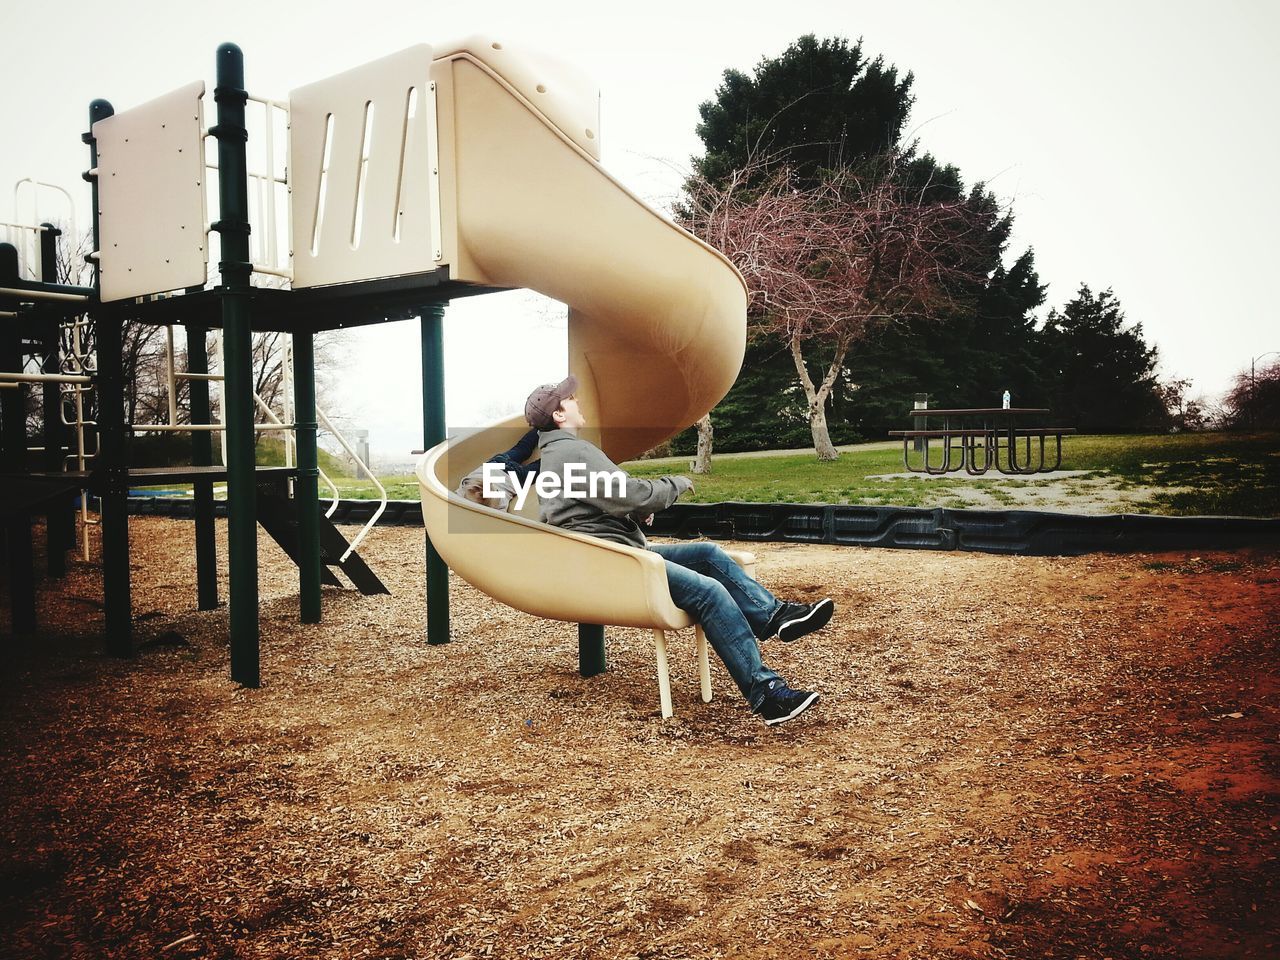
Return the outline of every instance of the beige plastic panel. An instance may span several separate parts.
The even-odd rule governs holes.
[[[433,271],[443,259],[438,203],[432,201],[439,164],[434,160],[436,111],[431,79],[432,47],[423,44],[293,91],[290,95],[290,142],[294,288],[303,288]],[[415,91],[413,116],[409,116],[411,91]],[[327,172],[324,167],[327,139],[329,143]],[[372,123],[366,128],[367,110],[372,112]]]
[[[440,146],[445,223],[455,223],[457,248],[450,270],[454,279],[537,290],[570,305],[568,367],[581,381],[579,396],[591,420],[607,426],[591,434],[616,461],[628,459],[695,422],[725,395],[740,370],[745,344],[746,288],[739,274],[722,255],[664,219],[609,176],[592,155],[494,64],[522,79],[535,73],[532,66],[516,68],[481,50],[459,50],[437,60],[433,70],[440,97]],[[532,504],[521,517],[492,512],[452,494],[460,478],[492,454],[513,444],[528,427],[518,418],[431,449],[418,464],[425,525],[433,543],[458,575],[493,597],[531,614],[569,621],[667,629],[689,625],[689,617],[671,602],[663,565],[657,555],[538,524]],[[530,386],[563,376],[564,370],[530,371]]]
[[[196,81],[152,101],[93,124],[98,150],[99,222],[101,293],[104,303],[205,284],[207,277],[207,254],[203,123],[201,106],[205,83]]]

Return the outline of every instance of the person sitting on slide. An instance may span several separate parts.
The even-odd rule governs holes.
[[[716,543],[648,544],[637,520],[651,523],[655,512],[667,508],[694,485],[689,478],[677,475],[648,480],[627,476],[597,447],[577,434],[587,422],[576,399],[577,379],[571,375],[559,383],[540,386],[529,395],[525,409],[526,421],[537,430],[542,452],[539,472],[559,476],[559,495],[540,497],[540,518],[543,522],[625,545],[653,551],[664,559],[672,601],[695,618],[750,706],[769,726],[784,723],[800,715],[819,699],[819,693],[793,689],[762,661],[758,642],[776,636],[789,643],[826,625],[834,613],[834,602],[828,598],[809,604],[783,602],[746,574]],[[620,493],[610,487],[599,496],[564,496],[569,483],[566,466],[580,478],[597,472],[619,475],[624,479]]]

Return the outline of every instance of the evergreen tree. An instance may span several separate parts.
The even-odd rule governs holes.
[[[1109,288],[1096,296],[1087,284],[1082,284],[1075,298],[1048,316],[1041,338],[1042,368],[1049,373],[1050,408],[1056,421],[1088,433],[1124,432],[1167,427],[1168,418],[1154,371],[1158,361],[1158,348],[1146,344],[1140,323],[1126,328],[1118,299]]]
[[[1008,390],[1020,406],[1044,405],[1048,398],[1045,379],[1038,367],[1036,322],[1033,311],[1044,303],[1046,287],[1040,283],[1034,268],[1034,255],[1029,249],[1006,271],[1003,266],[997,266],[985,287],[979,294],[975,311],[967,324],[967,372],[956,405],[971,407],[998,405],[1004,391]]]
[[[910,90],[914,77],[909,73],[899,81],[896,67],[886,65],[881,57],[869,62],[864,57],[861,42],[851,44],[843,38],[818,39],[810,33],[793,42],[779,57],[762,59],[750,76],[736,70],[726,70],[714,99],[700,105],[697,131],[706,148],[705,155],[692,161],[696,174],[720,186],[733,171],[759,164],[767,170],[771,161],[786,163],[807,186],[819,180],[823,170],[850,166],[880,154],[897,144],[913,102]]]

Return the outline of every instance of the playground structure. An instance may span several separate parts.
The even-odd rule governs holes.
[[[450,494],[463,474],[528,428],[516,418],[458,439],[444,436],[442,307],[451,298],[525,286],[569,304],[568,363],[598,426],[587,433],[616,462],[634,456],[695,422],[722,398],[738,375],[745,344],[746,285],[728,260],[635,198],[600,166],[599,95],[592,85],[553,61],[486,37],[440,48],[421,45],[293,91],[286,102],[248,97],[239,48],[227,43],[217,50],[216,124],[203,128],[204,83],[194,83],[117,116],[104,100],[90,105],[95,249],[95,286],[61,291],[49,282],[6,284],[1,295],[23,313],[89,311],[97,330],[97,371],[92,377],[102,410],[119,410],[118,326],[126,317],[149,323],[187,325],[189,345],[221,328],[229,532],[231,672],[246,685],[259,684],[255,526],[288,502],[300,579],[300,616],[305,623],[320,620],[320,510],[296,508],[317,501],[313,339],[318,330],[421,317],[425,455],[419,465],[427,540],[427,640],[449,640],[447,566],[492,597],[530,613],[580,624],[580,668],[585,676],[604,669],[603,625],[627,625],[654,629],[663,715],[671,715],[663,632],[691,624],[670,598],[660,557],[538,524],[532,499],[523,517],[495,513]],[[102,497],[104,580],[108,649],[129,652],[125,427],[100,414],[101,446],[89,486]],[[296,436],[297,464],[277,472],[254,470],[250,330],[282,330],[294,337],[293,422],[271,424]],[[200,584],[213,575],[209,433],[196,431],[194,443],[198,560]],[[251,100],[266,110],[267,165],[252,176],[247,165],[245,107]],[[208,422],[205,362],[196,349],[191,355],[192,421]],[[205,136],[217,139],[217,218],[206,225]],[[277,127],[273,110],[286,116],[283,173],[272,156]],[[250,192],[262,235],[250,257]],[[253,274],[284,278],[290,290],[252,284]],[[210,286],[207,265],[216,243],[220,282]],[[700,636],[704,700],[710,696],[705,646]],[[27,470],[23,482],[59,482]],[[272,510],[259,512],[259,496],[272,497]]]

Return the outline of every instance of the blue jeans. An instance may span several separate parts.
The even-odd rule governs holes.
[[[771,682],[780,676],[762,662],[757,640],[781,604],[769,591],[750,577],[717,544],[706,542],[677,544],[649,544],[648,549],[664,558],[671,596],[676,605],[690,614],[700,623],[709,642],[754,711],[763,701]]]

